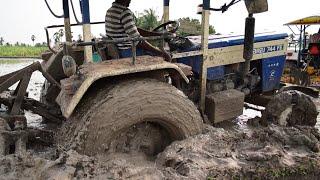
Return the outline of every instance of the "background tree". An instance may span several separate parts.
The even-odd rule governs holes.
[[[156,27],[161,24],[161,20],[159,18],[156,14],[156,11],[153,9],[147,9],[142,12],[144,13],[136,13],[137,15],[135,19],[136,23],[137,26],[143,29],[148,30],[152,30]],[[181,36],[196,35],[200,35],[201,33],[201,27],[202,29],[201,23],[198,19],[194,19],[187,17],[183,17],[185,18],[180,18],[178,21],[180,22],[181,26],[177,32],[177,34]],[[213,26],[209,24],[209,34],[215,34],[216,32]]]
[[[64,35],[64,30],[63,29],[59,29],[58,31],[54,33],[53,38],[56,45],[58,43],[61,42],[62,38]]]
[[[0,46],[3,46],[4,44],[4,38],[2,37],[0,37]]]
[[[199,35],[201,34],[202,26],[199,20],[197,19],[192,19],[188,17],[183,17],[185,18],[181,18],[177,21],[179,21],[181,26],[177,32],[178,35],[182,36],[195,35]],[[209,25],[209,34],[215,34],[215,30],[213,26],[211,25]]]
[[[32,34],[31,39],[33,43],[34,46],[34,42],[36,38],[34,34],[33,36]]]
[[[137,15],[139,16],[136,19],[136,25],[141,28],[147,30],[152,30],[159,25],[160,25],[160,20],[158,16],[157,17],[156,12],[155,10],[150,8],[151,9],[144,10],[144,12]]]
[[[82,35],[80,34],[78,34],[78,38],[77,41],[80,42],[82,41]]]

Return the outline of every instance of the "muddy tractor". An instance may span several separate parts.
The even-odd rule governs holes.
[[[317,114],[316,108],[309,97],[301,92],[318,93],[297,87],[287,87],[279,83],[284,67],[287,44],[287,34],[267,33],[254,34],[255,20],[253,14],[268,11],[267,0],[244,0],[250,16],[246,18],[245,36],[209,35],[209,19],[210,11],[225,11],[239,1],[233,0],[219,8],[210,8],[210,0],[203,0],[203,4],[198,6],[202,19],[202,36],[179,37],[173,34],[179,27],[179,22],[169,20],[169,0],[164,0],[163,24],[154,30],[159,36],[118,39],[114,40],[104,36],[92,39],[90,30],[92,25],[105,22],[90,22],[89,0],[81,0],[82,22],[77,24],[70,24],[69,7],[68,0],[63,0],[64,14],[64,25],[50,26],[46,28],[49,51],[42,54],[42,63],[35,63],[23,69],[0,78],[1,104],[5,105],[8,111],[3,117],[1,142],[10,143],[2,148],[2,154],[8,153],[6,147],[15,145],[19,152],[25,147],[26,140],[21,134],[29,132],[22,110],[29,110],[43,117],[43,123],[57,125],[55,140],[61,148],[75,149],[79,152],[90,155],[112,152],[130,152],[136,150],[141,151],[149,155],[156,155],[172,142],[202,133],[205,123],[213,125],[235,118],[242,114],[245,102],[266,106],[264,117],[269,122],[285,126],[302,125],[315,125]],[[163,58],[149,55],[137,56],[137,42],[156,40],[172,54],[173,62],[167,62]],[[26,88],[32,71],[40,70],[46,78],[39,102],[26,97]],[[65,27],[66,42],[54,47],[50,46],[48,29]],[[116,45],[121,42],[132,42],[132,57],[122,58]],[[72,26],[82,26],[84,40],[79,42],[72,41],[71,30]],[[20,82],[15,90],[7,91],[16,82]],[[297,88],[301,91],[293,91]]]

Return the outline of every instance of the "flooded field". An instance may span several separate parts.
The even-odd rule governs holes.
[[[37,61],[42,61],[38,59],[0,59],[0,76],[20,69]],[[39,101],[41,88],[45,79],[40,72],[35,72],[32,77],[30,83],[28,87],[29,97],[35,99]],[[241,127],[239,128],[241,129],[245,128],[242,123],[242,122],[247,120],[248,119],[253,118],[257,116],[261,116],[261,112],[250,109],[244,109],[244,114],[237,119],[239,119],[239,123],[237,124]],[[29,126],[38,126],[41,121],[41,117],[28,112],[26,112]],[[319,99],[315,99],[315,101],[318,106],[319,112],[320,110],[320,101]],[[318,122],[317,126],[319,130],[320,128],[320,115],[318,118]]]
[[[16,71],[33,63],[33,62],[40,61],[42,61],[38,59],[0,59],[0,76],[6,74]],[[38,72],[34,72],[32,76],[27,90],[29,94],[29,97],[38,100],[40,99],[40,94],[41,88],[45,79],[40,72],[36,71]],[[41,118],[40,116],[33,114],[29,112],[26,112],[26,116],[28,121],[28,125],[31,126],[40,126]],[[17,84],[16,84],[10,88],[14,88]]]

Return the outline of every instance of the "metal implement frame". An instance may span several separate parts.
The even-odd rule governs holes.
[[[136,49],[137,43],[137,42],[141,41],[152,40],[161,40],[165,38],[171,38],[174,36],[168,35],[164,35],[162,36],[155,36],[145,37],[127,38],[120,38],[116,40],[110,40],[102,39],[102,40],[97,42],[93,41],[89,42],[80,42],[72,43],[72,45],[77,46],[93,46],[99,44],[114,44],[124,42],[131,42],[132,52],[132,65],[135,65],[136,58],[136,53],[137,47]]]
[[[202,114],[204,114],[205,110],[205,101],[207,82],[207,71],[208,67],[207,63],[208,51],[208,46],[209,28],[210,8],[210,0],[203,0],[202,22],[202,35],[201,39],[202,55],[203,56],[201,64],[201,68],[200,77],[201,77],[200,82],[200,109]]]
[[[13,94],[4,97],[0,96],[1,103],[2,103],[10,107],[9,118],[11,120],[15,120],[17,116],[21,116],[21,110],[23,109],[32,110],[33,112],[37,112],[37,109],[32,106],[32,104],[25,103],[25,97],[27,88],[30,81],[31,76],[34,71],[40,71],[45,78],[51,83],[61,89],[61,87],[59,83],[55,81],[55,79],[51,77],[51,75],[44,71],[41,65],[38,61],[22,69],[17,71],[0,77],[0,95],[5,91],[6,91],[12,86],[16,83],[19,82],[19,83]],[[45,116],[45,112],[42,108],[37,114]],[[13,124],[16,122],[10,122],[9,123]]]

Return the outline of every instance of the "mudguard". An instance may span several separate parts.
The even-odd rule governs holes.
[[[183,71],[175,64],[164,61],[161,57],[142,56],[138,56],[136,60],[134,66],[131,58],[122,59],[116,60],[105,61],[100,63],[90,63],[80,66],[80,70],[81,81],[80,85],[77,89],[73,95],[68,94],[66,91],[62,90],[56,100],[56,101],[60,106],[62,113],[65,118],[69,118],[84,95],[94,82],[101,79],[123,75],[154,71],[157,70],[172,70],[177,73],[188,83],[189,81]]]

